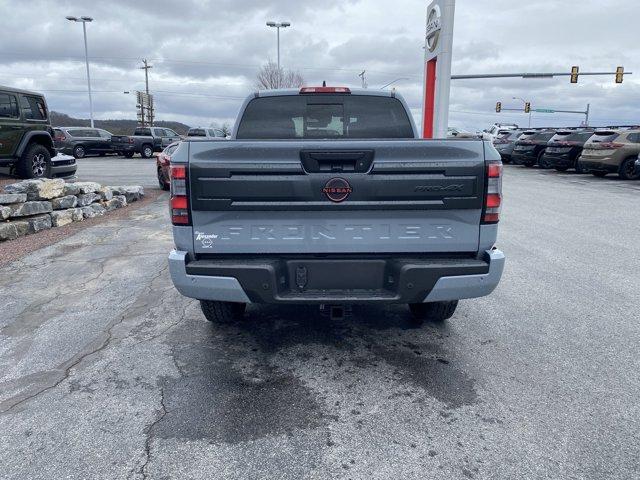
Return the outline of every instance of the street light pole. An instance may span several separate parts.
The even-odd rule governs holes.
[[[281,70],[280,69],[280,28],[285,28],[291,26],[290,22],[276,22],[270,21],[265,24],[270,27],[275,27],[277,30],[277,56],[278,78],[278,87],[280,87]]]
[[[532,127],[531,126],[531,111],[529,111],[528,116],[528,128]],[[513,100],[518,99],[522,101],[524,105],[526,102],[523,98],[519,97],[512,97]]]
[[[90,120],[91,128],[94,128],[94,123],[92,101],[90,74],[88,55],[87,37],[86,28],[86,22],[92,22],[93,18],[85,16],[79,18],[71,16],[67,16],[66,19],[70,21],[81,22],[83,27],[84,42],[85,54],[85,59],[87,76],[88,92],[89,98]]]

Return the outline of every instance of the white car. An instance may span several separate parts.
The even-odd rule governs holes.
[[[484,133],[483,138],[486,139],[491,140],[495,139],[498,135],[500,131],[509,130],[515,130],[519,128],[517,124],[506,124],[494,123],[491,128],[483,131]]]

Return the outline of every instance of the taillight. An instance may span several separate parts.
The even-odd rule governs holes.
[[[508,144],[509,142],[508,140],[500,138],[496,138],[493,142],[494,146],[496,144]]]
[[[624,144],[613,142],[601,142],[596,144],[603,149],[615,149],[620,148],[624,146]]]
[[[175,225],[190,225],[189,205],[189,201],[187,193],[187,167],[184,165],[170,165],[171,194],[170,205],[172,223]]]
[[[487,224],[497,223],[499,220],[499,216],[501,208],[502,192],[502,163],[499,161],[492,161],[487,164],[487,186],[484,203],[482,223]]]

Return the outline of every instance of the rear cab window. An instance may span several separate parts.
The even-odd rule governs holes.
[[[34,120],[47,120],[47,109],[43,98],[32,95],[20,95],[20,107],[25,119]]]
[[[381,96],[319,94],[315,95],[298,95],[263,97],[255,98],[249,102],[240,121],[236,139],[311,139],[374,138],[387,139],[414,138],[412,124],[402,103],[397,98]]]
[[[16,96],[6,93],[0,92],[0,118],[19,118],[19,111]]]
[[[187,134],[187,136],[196,137],[205,137],[206,135],[206,133],[204,129],[190,129]]]
[[[149,128],[136,128],[133,135],[136,136],[151,136],[151,129]]]

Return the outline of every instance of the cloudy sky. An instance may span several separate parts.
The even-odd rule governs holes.
[[[360,86],[359,72],[365,70],[369,88],[377,88],[399,78],[395,84],[419,119],[422,93],[422,66],[426,7],[428,1],[406,0],[327,0],[323,1],[289,0],[162,0],[146,1],[0,0],[0,64],[0,84],[45,92],[51,109],[88,119],[82,26],[65,20],[65,15],[91,16],[96,20],[87,26],[95,118],[135,118],[135,97],[122,92],[144,89],[144,72],[139,69],[142,57],[151,61],[150,88],[156,99],[157,119],[181,121],[192,126],[233,121],[243,98],[255,89],[255,76],[261,64],[276,57],[276,31],[265,26],[266,20],[289,21],[293,25],[280,33],[282,66],[299,71],[310,86],[323,82],[337,85]],[[638,36],[639,0],[457,0],[452,74],[569,71],[572,64],[584,71],[609,71],[620,65],[638,74],[626,77],[622,85],[615,85],[613,77],[583,77],[575,86],[565,77],[550,79],[455,80],[452,87],[450,125],[472,130],[483,128],[496,121],[527,123],[524,112],[494,114],[495,102],[501,100],[504,107],[519,107],[522,102],[511,97],[524,97],[536,108],[583,110],[590,102],[592,125],[639,123],[640,119],[640,45]],[[581,115],[533,114],[532,125],[575,125],[582,120]]]

